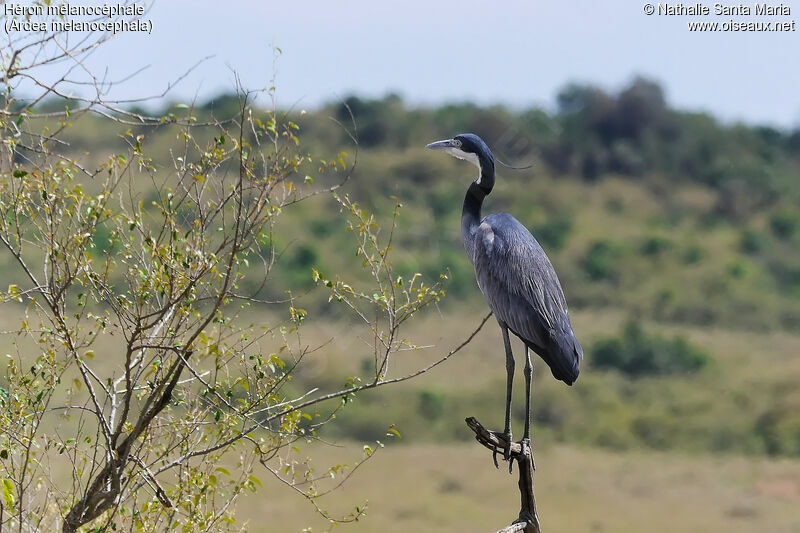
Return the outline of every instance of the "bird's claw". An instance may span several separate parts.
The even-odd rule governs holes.
[[[506,445],[502,451],[503,460],[508,462],[509,473],[513,473],[513,460],[511,453],[512,436],[510,432],[505,432],[501,433],[497,432],[491,432],[500,437],[506,442]],[[500,452],[499,448],[494,448],[492,456],[494,466],[499,470],[498,455]]]
[[[510,431],[505,431],[502,435],[504,440],[506,441],[506,446],[503,452],[503,456],[504,460],[508,462],[508,470],[510,475],[513,471],[513,460],[511,456],[511,450],[512,436]]]
[[[509,474],[513,474],[513,458],[511,457],[510,450],[511,443],[509,440],[508,446],[504,452],[505,458],[505,459],[508,463],[508,470]]]

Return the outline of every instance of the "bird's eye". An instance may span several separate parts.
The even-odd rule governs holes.
[[[459,148],[462,146],[462,142],[460,140],[456,139],[454,139],[453,143],[455,147]]]

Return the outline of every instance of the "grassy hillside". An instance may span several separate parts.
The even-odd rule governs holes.
[[[379,213],[388,214],[396,200],[404,204],[395,249],[402,270],[435,276],[445,268],[450,270],[448,306],[477,299],[471,268],[461,250],[459,230],[461,200],[474,170],[470,166],[424,149],[425,143],[469,130],[482,135],[499,156],[513,163],[534,162],[534,168],[524,171],[501,170],[496,188],[486,203],[486,212],[509,211],[531,228],[555,263],[572,308],[613,308],[661,321],[755,329],[795,329],[800,323],[800,133],[758,127],[719,124],[711,116],[670,109],[658,85],[639,79],[616,95],[588,86],[570,86],[561,91],[557,112],[534,109],[515,112],[501,107],[482,108],[469,104],[454,104],[435,109],[409,108],[396,95],[373,101],[354,97],[309,113],[292,110],[285,118],[297,121],[302,146],[317,156],[329,157],[344,149],[352,162],[356,151],[341,123],[352,129],[348,108],[353,114],[359,141],[357,166],[346,192]],[[282,254],[281,270],[266,291],[273,297],[310,286],[312,265],[327,273],[351,270],[350,258],[337,253],[351,238],[333,220],[337,205],[324,196],[288,213],[274,244]],[[198,121],[235,117],[239,99],[223,95],[195,109],[165,108],[165,124],[159,128],[131,126],[133,134],[144,134],[144,148],[163,172],[168,172],[180,132],[170,117],[194,116]],[[99,160],[125,148],[122,127],[84,115],[64,135],[74,153],[86,153],[86,159]],[[46,109],[64,107],[64,102],[51,102]]]
[[[535,163],[529,171],[500,170],[497,185],[485,204],[486,212],[509,211],[529,227],[552,259],[564,287],[578,336],[587,352],[579,381],[571,389],[552,379],[544,363],[534,360],[533,425],[540,469],[537,481],[545,527],[563,531],[800,531],[795,509],[800,499],[800,396],[796,388],[800,365],[800,133],[716,122],[711,116],[669,108],[659,87],[643,79],[614,95],[586,85],[564,88],[555,112],[455,104],[433,109],[409,107],[394,95],[371,101],[354,97],[307,113],[291,109],[283,118],[297,122],[301,147],[318,157],[358,161],[343,191],[388,222],[397,202],[402,204],[391,248],[397,275],[424,274],[429,281],[445,271],[447,296],[434,311],[414,317],[404,334],[421,348],[402,351],[392,363],[391,376],[425,365],[465,338],[487,311],[459,241],[460,204],[474,168],[424,148],[424,144],[468,130],[482,135],[500,158],[515,164]],[[343,451],[300,442],[296,454],[314,454],[320,463],[341,461],[362,443],[386,440],[389,423],[402,435],[328,503],[343,512],[369,498],[373,510],[356,531],[491,530],[514,517],[507,474],[493,470],[488,454],[472,444],[462,419],[476,415],[487,427],[500,427],[505,387],[502,347],[496,325],[491,320],[469,348],[434,371],[400,386],[359,394],[342,409],[338,404],[321,407],[319,415],[336,411],[337,420],[322,430],[320,438],[348,443]],[[348,320],[343,309],[312,278],[312,268],[333,279],[357,280],[364,275],[336,200],[322,194],[286,211],[261,252],[277,252],[278,264],[258,296],[280,302],[291,292],[295,306],[307,309],[303,342],[315,347],[281,394],[296,398],[317,387],[324,394],[369,371],[372,332]],[[175,116],[208,122],[236,116],[238,99],[223,95],[199,107],[167,106],[162,126],[122,126],[88,114],[77,116],[64,132],[65,150],[90,166],[128,149],[123,136],[142,135],[142,149],[152,158],[156,173],[133,181],[133,195],[147,205],[159,197],[150,178],[169,176],[182,138]],[[270,498],[252,497],[244,506],[252,531],[324,530],[326,525],[297,510],[303,498],[264,482]],[[285,303],[250,306],[242,320],[275,323],[287,313]],[[26,310],[10,301],[0,309],[0,330],[13,331]],[[119,345],[107,336],[93,349],[104,357],[97,365],[118,365]],[[6,252],[0,252],[0,265],[8,283],[25,287],[25,278]],[[91,236],[97,255],[114,254],[107,229],[100,225]],[[514,404],[515,431],[521,432],[523,378],[518,372]],[[254,275],[241,280],[243,294],[260,287],[259,265],[251,265]],[[357,127],[358,148],[347,137],[351,111]],[[37,111],[58,110],[70,103],[51,101]],[[12,335],[3,335],[0,350],[10,350]],[[20,149],[18,162],[23,169],[30,154]],[[196,132],[199,145],[216,134]]]
[[[356,160],[356,151],[344,130],[352,112],[359,141],[355,171],[344,191],[387,220],[396,201],[402,204],[392,251],[398,274],[423,273],[431,280],[446,270],[448,297],[440,304],[444,318],[417,325],[423,337],[446,327],[452,342],[485,307],[460,244],[459,226],[461,199],[475,169],[423,147],[427,142],[470,130],[483,135],[499,156],[511,162],[534,162],[533,170],[502,170],[485,211],[509,211],[529,227],[553,260],[574,314],[589,367],[574,390],[563,391],[543,372],[538,372],[535,404],[538,427],[554,439],[621,449],[640,447],[800,455],[800,397],[793,393],[800,349],[794,338],[776,331],[794,331],[800,322],[800,132],[788,133],[765,128],[719,124],[710,116],[670,109],[657,85],[640,79],[616,95],[590,87],[570,86],[561,93],[557,113],[534,109],[521,111],[456,104],[435,109],[409,108],[395,95],[379,100],[350,99],[310,113],[294,110],[285,116],[298,122],[301,145],[316,155],[348,151],[348,162]],[[289,289],[320,331],[351,331],[341,321],[342,309],[327,303],[328,292],[314,288],[311,268],[350,279],[360,276],[352,244],[333,198],[322,195],[285,212],[270,243],[281,259],[261,295],[279,301]],[[367,395],[342,415],[338,435],[372,439],[383,431],[386,412],[415,440],[426,425],[425,439],[465,439],[461,421],[467,414],[500,413],[503,372],[493,352],[491,365],[473,359],[459,384],[473,374],[483,377],[468,390],[426,384],[426,380],[384,395]],[[235,117],[239,99],[224,95],[195,109],[178,106],[165,109],[164,126],[122,126],[84,114],[64,132],[70,150],[91,164],[125,149],[125,130],[144,135],[143,146],[160,173],[168,173],[181,135],[172,118],[192,116],[201,121]],[[672,342],[687,354],[700,353],[707,366],[684,374],[634,376],[591,366],[595,348],[624,341],[624,323],[633,317],[644,321],[645,335],[631,356],[651,358]],[[299,388],[323,377],[332,388],[359,371],[360,356],[328,350],[337,370],[298,384]],[[481,352],[494,351],[496,334],[489,326]],[[140,196],[146,200],[154,194],[150,180],[142,178]],[[93,237],[100,253],[106,252],[102,225]],[[7,267],[9,281],[22,280],[19,269]],[[43,110],[63,108],[66,102],[50,102]],[[398,398],[410,395],[412,409]],[[281,312],[256,306],[256,312]]]
[[[649,335],[657,334],[669,339],[682,335],[691,345],[703,348],[712,361],[698,371],[635,377],[618,371],[597,368],[590,348],[578,383],[571,388],[553,380],[544,362],[534,360],[533,421],[538,441],[578,443],[618,451],[645,449],[800,456],[800,398],[794,385],[800,372],[800,337],[787,333],[770,334],[715,328],[677,326],[646,322],[642,326]],[[324,436],[337,439],[384,440],[388,423],[395,424],[403,436],[402,443],[471,441],[473,437],[462,421],[468,416],[475,416],[491,428],[501,428],[505,389],[504,356],[497,326],[490,322],[463,354],[433,372],[403,386],[363,394],[338,413],[338,423],[327,427]],[[344,383],[345,376],[358,375],[364,360],[357,354],[365,353],[361,345],[370,332],[343,323],[311,324],[319,329],[319,338],[307,337],[312,346],[345,330],[351,333],[315,357],[307,375],[301,374],[296,384],[298,392],[317,385],[332,390]],[[438,317],[430,315],[415,321],[407,333],[416,343],[436,347],[409,352],[396,361],[393,373],[411,369],[454,346],[479,319],[464,313],[450,313]],[[584,344],[592,348],[601,338],[621,333],[627,316],[614,311],[578,311],[572,318]],[[516,373],[514,416],[520,433],[524,402],[521,372]],[[521,346],[515,342],[514,349],[521,354]]]

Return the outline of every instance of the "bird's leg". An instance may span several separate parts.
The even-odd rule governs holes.
[[[515,368],[515,364],[508,332],[508,328],[504,325],[501,325],[506,356],[507,382],[506,411],[505,409],[505,423],[503,435],[507,442],[507,447],[504,453],[505,460],[509,462],[509,471],[511,471],[510,450],[512,440],[511,423],[511,409],[512,395],[513,377]]]
[[[524,373],[526,388],[526,410],[525,420],[523,440],[530,440],[530,427],[531,411],[530,407],[531,399],[531,385],[533,369],[531,358],[531,350],[526,345],[525,349],[526,355],[526,364],[524,369]]]

